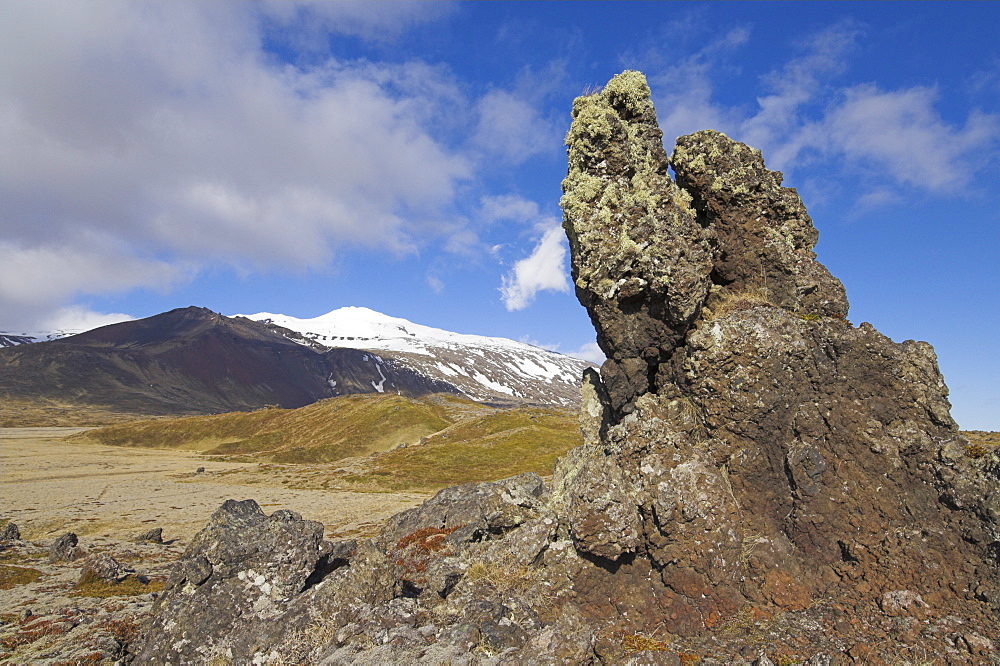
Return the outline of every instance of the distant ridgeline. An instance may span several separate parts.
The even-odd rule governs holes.
[[[2,419],[6,425],[40,425],[57,414],[91,408],[96,422],[110,414],[180,415],[257,409],[266,406],[297,407],[338,395],[385,392],[414,397],[436,393],[450,393],[493,404],[509,405],[528,404],[567,406],[579,404],[579,380],[588,363],[514,341],[448,333],[358,308],[346,308],[314,320],[296,320],[278,315],[228,318],[203,308],[189,307],[134,321],[125,322],[50,341],[0,348],[0,394],[8,404]]]

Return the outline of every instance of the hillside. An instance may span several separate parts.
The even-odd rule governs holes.
[[[439,488],[461,482],[490,480],[527,471],[549,474],[557,457],[582,442],[575,413],[568,410],[533,407],[499,409],[443,393],[417,399],[383,393],[332,398],[296,409],[267,408],[255,411],[125,423],[92,430],[75,436],[75,440],[117,446],[194,450],[211,457],[284,464],[332,465],[307,483],[313,487],[367,490],[393,490]]]
[[[91,406],[114,412],[151,415],[178,415],[252,409],[271,403],[294,408],[330,396],[326,380],[326,363],[323,356],[249,321],[228,319],[205,308],[181,308],[152,317],[106,326],[70,337],[0,349],[0,396],[23,409],[47,404],[60,405],[71,410],[77,406]],[[5,424],[17,425],[8,421],[17,414],[5,414]]]

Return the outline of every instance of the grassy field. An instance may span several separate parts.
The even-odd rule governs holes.
[[[372,458],[361,473],[338,475],[338,481],[364,489],[404,490],[422,488],[441,488],[466,482],[496,479],[530,471],[543,475],[551,474],[556,458],[582,443],[575,411],[564,410],[523,408],[503,410],[459,422],[447,429],[425,439],[421,445],[398,448]]]
[[[257,473],[272,476],[288,476],[287,485],[307,488],[369,492],[430,491],[466,482],[492,480],[528,471],[549,475],[557,458],[582,442],[575,410],[531,407],[497,409],[443,393],[416,400],[382,393],[334,398],[293,410],[269,408],[248,412],[121,423],[82,433],[72,439],[109,445],[195,451],[209,459],[261,463]],[[964,433],[969,440],[968,455],[979,458],[1000,445],[1000,433],[970,431]]]
[[[556,458],[582,442],[575,410],[532,407],[497,409],[445,394],[415,400],[395,395],[374,394],[334,398],[293,410],[270,408],[255,411],[116,424],[75,435],[72,440],[117,446],[197,451],[210,458],[271,464],[322,466],[327,481],[340,488],[365,491],[431,490],[469,481],[493,480],[527,471],[550,475]]]
[[[91,427],[133,421],[140,417],[132,412],[116,411],[104,407],[65,401],[43,399],[23,400],[0,394],[0,427]]]

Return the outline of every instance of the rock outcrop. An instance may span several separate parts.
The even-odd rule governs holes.
[[[844,289],[812,253],[818,235],[795,190],[781,187],[782,174],[767,169],[759,152],[711,130],[680,138],[668,159],[644,77],[625,71],[601,91],[575,101],[563,201],[577,295],[589,312],[608,362],[584,377],[582,423],[586,444],[561,459],[548,486],[535,475],[447,489],[420,507],[396,516],[375,539],[327,544],[318,528],[288,513],[267,518],[255,507],[227,503],[180,561],[144,639],[139,661],[175,663],[223,657],[239,662],[412,663],[717,663],[935,661],[950,663],[996,663],[1000,649],[1000,455],[968,446],[949,414],[947,391],[930,344],[893,342],[867,324],[850,325]]]
[[[138,535],[135,540],[138,542],[145,542],[163,544],[162,528],[153,528]],[[204,467],[199,467],[197,473],[200,473],[204,471]]]
[[[78,545],[78,539],[76,534],[72,532],[68,532],[57,538],[49,548],[48,558],[49,562],[66,561],[72,561],[84,555],[85,551]]]
[[[0,541],[17,541],[21,539],[21,535],[20,530],[17,524],[13,522],[7,522],[0,532]]]

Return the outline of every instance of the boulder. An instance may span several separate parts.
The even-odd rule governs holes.
[[[136,542],[154,543],[163,544],[162,528],[153,528],[136,536]]]
[[[154,608],[155,615],[136,650],[139,660],[161,663],[189,663],[210,661],[214,657],[232,652],[245,653],[255,648],[267,625],[283,615],[292,599],[302,591],[328,551],[321,524],[304,520],[296,513],[284,510],[266,516],[255,501],[227,500],[212,516],[207,527],[196,535],[173,570],[162,595]]]
[[[116,583],[120,581],[127,573],[124,567],[110,555],[103,553],[95,553],[90,555],[84,560],[79,579],[79,584],[83,584],[98,580]]]
[[[0,541],[13,541],[20,540],[21,536],[19,528],[17,524],[13,522],[7,522],[0,532]]]
[[[75,533],[69,532],[57,538],[49,548],[48,558],[49,562],[72,561],[82,556],[85,552],[78,544],[78,539]]]

